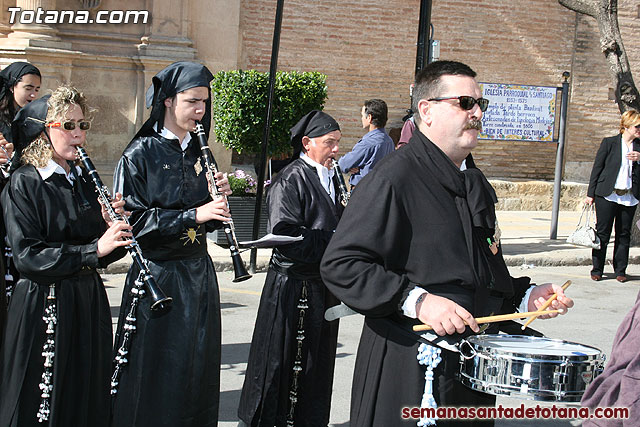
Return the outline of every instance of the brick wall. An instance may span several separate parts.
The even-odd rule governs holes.
[[[465,62],[478,71],[478,81],[548,86],[561,86],[563,70],[572,72],[565,159],[565,177],[582,181],[586,179],[602,137],[615,133],[619,116],[615,102],[608,99],[610,84],[607,64],[600,50],[597,26],[593,18],[577,15],[554,0],[433,0],[432,21],[435,27],[435,38],[441,41],[441,58]],[[319,1],[286,0],[284,13],[279,60],[279,70],[318,70],[328,75],[329,98],[325,109],[339,121],[344,131],[340,153],[348,152],[364,133],[360,126],[360,105],[364,99],[374,97],[385,99],[390,109],[388,128],[399,126],[409,104],[408,89],[414,70],[419,6],[420,0]],[[474,152],[478,163],[491,178],[553,179],[557,144],[540,142],[482,141]],[[268,71],[276,2],[272,0],[242,0],[240,67]],[[620,25],[633,71],[640,58],[640,45],[633,38],[640,28],[637,2],[619,0]]]
[[[433,21],[436,29],[435,37],[441,40],[441,59],[459,60],[472,66],[477,73],[479,81],[495,83],[508,83],[545,86],[555,86],[560,85],[562,72],[570,70],[575,14],[560,6],[556,0],[518,0],[476,1],[472,0],[442,1],[435,0],[433,4]],[[544,142],[489,141],[481,141],[474,154],[478,164],[490,177],[553,179],[557,144]]]
[[[409,105],[409,86],[413,79],[415,63],[419,0],[364,1],[360,0],[346,2],[323,0],[318,1],[286,0],[284,6],[278,70],[319,71],[327,75],[328,97],[325,110],[339,121],[344,134],[340,149],[341,154],[348,152],[365,132],[361,129],[360,112],[362,102],[369,98],[382,98],[387,102],[389,109],[389,126],[401,127],[405,110]],[[268,71],[269,67],[276,5],[276,0],[242,0],[241,39],[242,49],[240,67]]]
[[[602,138],[616,134],[619,130],[620,113],[614,100],[609,99],[609,93],[614,86],[609,74],[607,62],[601,50],[596,20],[580,14],[577,19],[574,63],[573,69],[571,101],[569,111],[568,141],[565,171],[565,176],[572,180],[587,181],[594,158]],[[638,2],[621,0],[618,3],[618,13],[619,25],[632,72],[636,72],[635,80],[637,85],[639,77],[637,73],[640,57],[640,45],[636,36],[640,30],[640,19],[638,19]]]

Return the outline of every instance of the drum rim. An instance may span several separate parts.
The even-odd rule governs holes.
[[[598,359],[603,356],[603,352],[599,348],[588,345],[575,342],[551,338],[522,335],[496,334],[486,334],[482,335],[476,335],[470,336],[465,339],[477,352],[487,352],[503,354],[520,357],[530,358],[534,357],[543,360],[557,360],[561,359],[580,360],[587,360]],[[558,355],[548,354],[528,353],[524,351],[500,351],[498,347],[486,345],[486,339],[496,339],[505,340],[511,338],[515,338],[532,342],[540,340],[557,344],[565,344],[576,345],[596,351],[596,354],[584,354]]]
[[[474,390],[497,396],[519,397],[526,400],[567,403],[573,403],[580,402],[581,398],[584,394],[584,390],[580,391],[577,390],[565,391],[545,390],[533,389],[528,393],[522,393],[518,387],[510,385],[484,381],[473,377],[463,372],[458,372],[458,379],[463,385]]]

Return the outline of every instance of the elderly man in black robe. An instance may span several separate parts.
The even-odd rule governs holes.
[[[294,160],[279,173],[268,192],[269,221],[268,228],[274,234],[296,237],[301,236],[301,241],[274,248],[258,311],[238,413],[241,426],[328,426],[338,330],[338,321],[327,322],[324,318],[325,309],[339,303],[324,285],[320,277],[319,264],[326,247],[333,235],[343,209],[336,194],[339,189],[331,162],[336,156],[341,135],[338,123],[328,114],[314,110],[306,115],[291,129]]]
[[[147,107],[152,106],[150,117],[126,148],[116,168],[114,179],[115,187],[124,197],[135,235],[157,284],[174,301],[169,309],[161,312],[151,311],[148,298],[143,298],[138,306],[135,327],[125,365],[117,385],[112,418],[112,427],[146,426],[187,427],[216,426],[218,417],[220,375],[221,328],[219,290],[213,264],[208,254],[206,233],[220,227],[230,214],[223,196],[212,201],[200,149],[194,133],[196,121],[201,121],[208,136],[211,117],[210,89],[211,73],[205,66],[192,62],[176,62],[158,73],[147,93]],[[115,342],[115,352],[122,346],[132,297],[131,290],[139,274],[138,264],[132,264],[126,279]],[[215,176],[221,194],[231,194],[228,182],[219,171]]]
[[[417,75],[412,105],[419,131],[414,132],[410,144],[385,157],[360,183],[325,253],[321,266],[322,278],[331,292],[353,309],[366,316],[355,366],[351,406],[351,427],[416,425],[416,419],[402,419],[402,409],[420,407],[425,389],[425,367],[417,359],[420,342],[410,329],[417,323],[429,323],[438,335],[450,335],[455,339],[480,329],[474,317],[508,312],[534,310],[557,290],[559,297],[552,307],[565,310],[573,304],[557,285],[530,286],[528,278],[512,280],[503,261],[495,228],[494,192],[480,171],[467,162],[468,169],[460,171],[462,164],[476,145],[483,111],[487,109],[488,101],[482,98],[473,70],[458,62],[440,61],[430,64]],[[487,406],[495,404],[493,397],[468,389],[454,379],[458,364],[458,354],[442,349],[440,364],[433,364],[433,396],[438,406]],[[437,420],[437,426],[455,425],[457,420]]]

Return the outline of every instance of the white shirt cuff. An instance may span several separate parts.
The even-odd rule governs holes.
[[[522,313],[527,312],[528,312],[528,305],[530,297],[531,291],[535,288],[535,284],[534,286],[529,287],[525,294],[519,307],[518,306],[518,311]]]
[[[416,307],[417,302],[420,296],[429,293],[421,288],[418,287],[410,291],[402,307],[403,313],[407,317],[415,319],[417,318]]]

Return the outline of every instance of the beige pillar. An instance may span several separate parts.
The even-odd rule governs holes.
[[[7,24],[9,15],[6,9],[11,6],[10,2],[7,0],[0,0],[0,38],[4,37],[11,32],[11,27]]]
[[[18,20],[21,14],[25,12],[37,14],[37,10],[41,9],[47,11],[56,9],[56,0],[16,0],[16,8],[21,9],[15,15],[16,22],[11,26],[12,33],[7,37],[20,39],[59,40],[57,36],[57,30],[54,26],[42,23],[35,23],[35,17],[33,23],[21,24]],[[41,20],[44,19],[44,14],[42,14]]]
[[[171,62],[181,60],[192,60],[196,58],[196,51],[193,46],[193,41],[189,38],[187,29],[189,24],[188,20],[189,0],[178,2],[167,0],[156,0],[147,3],[152,17],[151,22],[147,24],[145,35],[141,37],[141,43],[138,47],[141,56],[160,58],[167,58]]]

